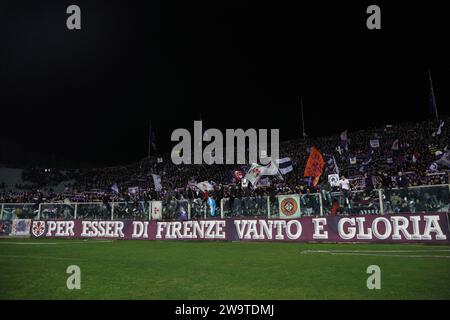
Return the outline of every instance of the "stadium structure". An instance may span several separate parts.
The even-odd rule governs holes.
[[[280,159],[271,159],[277,166],[277,172],[264,173],[264,165],[173,165],[168,154],[151,156],[129,165],[105,168],[50,168],[36,167],[21,169],[2,168],[0,248],[4,261],[1,268],[2,298],[70,298],[72,294],[62,290],[32,290],[30,286],[40,286],[44,279],[32,274],[46,272],[70,261],[88,269],[92,278],[87,290],[72,296],[78,298],[121,298],[131,294],[131,298],[251,298],[395,298],[450,297],[450,292],[442,279],[448,278],[449,210],[450,205],[448,131],[444,119],[438,123],[432,121],[401,124],[313,139],[285,141],[281,144]],[[341,281],[335,275],[345,269],[360,269],[357,278],[365,277],[361,266],[376,262],[390,270],[390,289],[378,292],[367,290],[365,282],[350,280],[343,290],[335,290]],[[135,286],[137,281],[142,281],[141,289],[119,289],[126,280],[101,284],[101,268],[128,274],[127,280]],[[330,290],[319,291],[300,283],[305,276],[318,281]],[[424,279],[414,265],[419,265],[429,271]],[[51,289],[59,279],[55,277],[42,288]],[[224,291],[209,287],[208,283],[228,287]],[[403,277],[412,277],[406,286],[398,285]],[[262,167],[256,181],[252,175],[255,167]],[[111,286],[109,293],[95,287]],[[286,288],[279,287],[281,282],[294,285]],[[176,291],[177,281],[182,282],[182,289]],[[318,172],[309,170],[312,162]],[[25,272],[16,273],[12,269],[21,269]],[[332,263],[338,258],[340,266]],[[259,278],[261,272],[268,278]]]

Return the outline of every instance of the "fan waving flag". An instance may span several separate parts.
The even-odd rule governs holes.
[[[245,175],[245,173],[239,170],[235,170],[234,172],[233,170],[233,175],[237,182],[238,180],[238,182],[241,181],[242,177],[243,179]]]
[[[445,123],[443,122],[445,121],[441,121],[436,132],[433,132],[432,136],[435,137],[433,136],[438,136],[442,134],[442,128],[443,128]]]
[[[162,190],[161,177],[160,175],[152,174],[155,190],[159,192],[160,191]]]
[[[348,146],[349,142],[348,139],[347,130],[346,130],[340,134],[340,138],[341,142],[340,145],[344,150],[348,150]]]
[[[314,186],[317,185],[319,179],[323,172],[324,166],[325,166],[325,162],[322,155],[317,149],[316,147],[312,147],[311,150],[304,172],[304,176],[307,177],[313,177],[315,178],[313,184]]]
[[[213,197],[209,196],[211,197],[208,197],[207,203],[209,208],[209,212],[211,217],[214,217],[216,212],[216,203]]]
[[[392,150],[399,150],[399,139],[396,139],[393,143],[391,149]]]
[[[249,182],[254,186],[255,186],[257,182],[260,178],[262,174],[262,166],[259,165],[254,163],[251,167],[247,173],[245,177],[245,180]]]
[[[436,117],[436,120],[439,121],[439,117],[437,108],[435,94],[434,95],[433,85],[432,81],[431,74],[430,70],[428,70],[429,82],[429,91],[428,108],[431,114]]]
[[[119,193],[119,189],[117,183],[115,183],[111,186],[111,190],[115,193]]]
[[[380,144],[379,139],[371,139],[370,142],[370,147],[373,148],[379,148],[380,146]]]
[[[326,164],[325,167],[326,170],[331,174],[335,173],[339,175],[339,168],[336,162],[334,155],[330,154],[323,154],[324,159]]]
[[[269,164],[265,165],[261,165],[254,163],[252,165],[247,173],[245,177],[245,180],[251,183],[253,187],[255,187],[262,176],[277,176],[280,180],[284,180],[280,173],[279,169],[277,165],[276,166],[273,160]]]
[[[204,181],[199,183],[195,186],[203,192],[213,191],[214,189],[213,185],[209,182],[208,181]]]
[[[129,189],[128,187],[128,192],[130,195],[134,195],[138,194],[139,190],[139,187],[130,187]]]

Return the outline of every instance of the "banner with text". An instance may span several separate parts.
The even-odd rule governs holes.
[[[111,221],[68,220],[62,221],[53,220],[43,221],[33,221],[31,229],[32,236],[36,238],[85,238],[108,239],[176,240],[276,241],[317,242],[402,242],[449,243],[449,232],[448,217],[447,213],[417,214],[385,215],[306,217],[286,220],[282,219],[252,219],[234,218],[207,220],[168,221],[135,221],[131,220]]]

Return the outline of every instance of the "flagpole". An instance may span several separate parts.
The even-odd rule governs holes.
[[[435,113],[437,122],[439,123],[439,118],[438,114],[436,101],[434,93],[433,85],[432,81],[431,72],[429,68],[428,71],[430,85],[430,88],[431,94],[433,101]]]
[[[303,105],[302,98],[300,98],[300,106],[301,110],[302,124],[302,133],[304,141],[306,140],[306,135],[305,131],[304,118]]]
[[[151,153],[151,144],[152,140],[151,142],[152,136],[152,124],[150,119],[149,121],[149,133],[148,150],[148,157],[150,157]]]

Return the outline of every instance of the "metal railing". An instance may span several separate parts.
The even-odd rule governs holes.
[[[387,189],[376,189],[368,191],[354,191],[347,194],[340,192],[332,192],[308,193],[299,195],[299,208],[302,216],[338,214],[378,214],[408,212],[449,212],[450,202],[450,185],[421,186],[405,188]],[[156,201],[138,202],[97,202],[29,203],[0,203],[0,220],[12,220],[18,218],[44,220],[96,219],[106,220],[123,219],[150,220],[153,205]],[[208,202],[200,199],[188,200],[173,200],[163,201],[161,219],[167,220],[209,219],[233,217],[274,218],[280,217],[278,196],[270,197],[261,197],[223,198],[217,205],[216,210],[212,210]]]
[[[421,186],[405,188],[387,189],[382,191],[381,201],[382,201],[384,210],[382,211],[385,213],[414,212],[448,212],[449,210],[450,198],[449,185],[434,185],[432,186]]]

